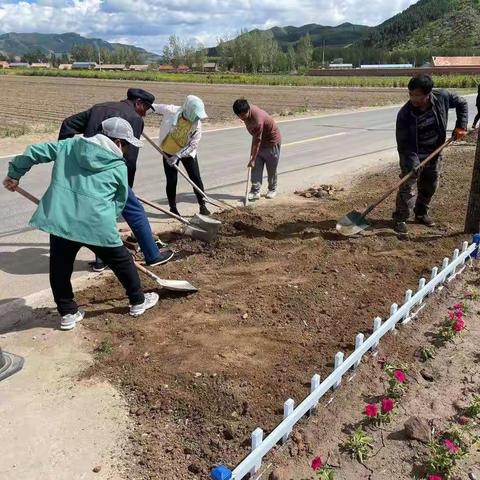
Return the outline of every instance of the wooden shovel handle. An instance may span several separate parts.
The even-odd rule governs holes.
[[[248,197],[249,190],[250,184],[251,166],[247,167],[247,172],[246,187],[245,194],[244,205],[247,206],[249,202]]]
[[[21,195],[34,203],[38,205],[40,200],[22,188],[18,186],[17,187],[15,191],[19,193]]]
[[[152,202],[137,195],[136,195],[138,200],[143,203],[150,206],[151,207],[158,210],[171,217],[176,219],[181,222],[187,225],[191,224],[190,223],[189,221],[182,217],[164,208],[160,205],[154,202]]]
[[[415,169],[410,172],[406,175],[390,189],[379,199],[375,203],[371,205],[362,213],[362,217],[365,217],[387,198],[395,191],[397,190],[407,181],[419,170],[428,163],[454,141],[453,137],[450,137],[444,144],[439,147],[432,153]]]

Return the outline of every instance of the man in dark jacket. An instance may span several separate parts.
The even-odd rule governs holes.
[[[408,234],[406,223],[413,207],[416,222],[429,226],[434,226],[434,222],[428,214],[430,202],[437,188],[441,161],[440,154],[418,172],[418,165],[446,141],[449,109],[455,108],[457,116],[456,125],[452,135],[455,140],[463,139],[467,132],[468,116],[468,106],[465,99],[445,90],[433,90],[433,79],[427,75],[420,75],[411,79],[408,86],[410,101],[402,107],[397,116],[396,131],[397,147],[399,152],[401,173],[402,177],[415,169],[415,175],[400,188],[397,195],[395,212],[393,213],[394,229],[397,233]],[[416,196],[415,186],[419,190]]]
[[[127,92],[127,99],[116,102],[107,102],[94,105],[89,109],[66,118],[62,123],[59,134],[59,141],[81,133],[86,137],[91,137],[99,133],[103,121],[112,117],[119,117],[127,120],[132,127],[135,137],[140,138],[144,128],[144,123],[143,119],[155,100],[154,95],[142,89],[130,88]],[[173,252],[169,250],[160,251],[154,240],[150,225],[144,209],[132,190],[133,186],[139,149],[132,146],[124,157],[127,165],[129,190],[126,204],[122,215],[138,241],[148,266],[155,266],[166,262],[173,256]],[[103,271],[105,266],[98,257],[93,265],[93,271]]]

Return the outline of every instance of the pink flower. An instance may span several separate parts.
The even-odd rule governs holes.
[[[393,399],[389,398],[383,398],[381,402],[381,411],[384,415],[385,414],[392,412],[395,406],[395,403]]]
[[[463,312],[461,310],[457,310],[456,312],[455,310],[455,316],[457,319],[462,320],[463,318]]]
[[[444,480],[442,476],[441,475],[433,474],[434,475],[429,475],[427,478],[427,480]]]
[[[455,454],[457,454],[460,450],[460,448],[452,441],[448,439],[445,439],[443,442],[444,447],[448,449],[450,453]]]
[[[456,310],[463,310],[464,308],[463,304],[461,303],[457,303],[459,304],[455,304],[453,308]]]
[[[378,414],[378,408],[376,404],[367,404],[365,407],[364,412],[367,417],[371,418],[375,418]]]
[[[460,320],[457,320],[453,327],[453,330],[457,333],[461,332],[465,327],[465,321],[462,319],[458,319]]]
[[[323,467],[323,463],[321,458],[319,455],[312,460],[311,467],[314,471],[321,469]]]
[[[395,370],[393,373],[393,374],[395,378],[398,382],[403,384],[406,380],[406,376],[404,372],[401,370]]]
[[[456,316],[456,312],[452,311],[449,311],[448,314],[450,320],[455,320]]]

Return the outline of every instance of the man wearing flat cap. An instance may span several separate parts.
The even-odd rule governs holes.
[[[120,101],[114,101],[97,104],[89,109],[73,115],[65,119],[61,126],[58,139],[61,140],[72,137],[78,134],[82,134],[86,137],[95,136],[101,129],[102,122],[108,118],[117,117],[125,119],[132,127],[134,136],[139,139],[144,129],[144,123],[143,119],[155,100],[154,95],[147,91],[139,88],[130,88],[127,92],[127,99]],[[129,190],[127,202],[122,215],[134,234],[144,255],[146,264],[152,267],[166,262],[174,255],[170,250],[160,251],[154,240],[149,222],[143,207],[136,197],[132,189],[134,181],[139,148],[132,146],[124,157],[127,165]],[[102,271],[106,266],[97,258],[93,266],[93,271]]]

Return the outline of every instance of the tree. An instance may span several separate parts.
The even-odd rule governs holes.
[[[480,135],[477,140],[477,145],[471,185],[465,224],[465,233],[469,233],[473,234],[480,233]]]
[[[289,45],[287,49],[288,68],[290,72],[292,72],[296,70],[297,59],[295,51],[293,46]]]
[[[312,61],[314,48],[312,42],[311,38],[309,34],[308,34],[301,38],[297,45],[297,53],[300,63],[308,69],[310,66]]]
[[[206,63],[207,55],[207,51],[202,44],[198,44],[194,55],[194,60],[198,70],[203,72],[204,68],[204,64]]]

